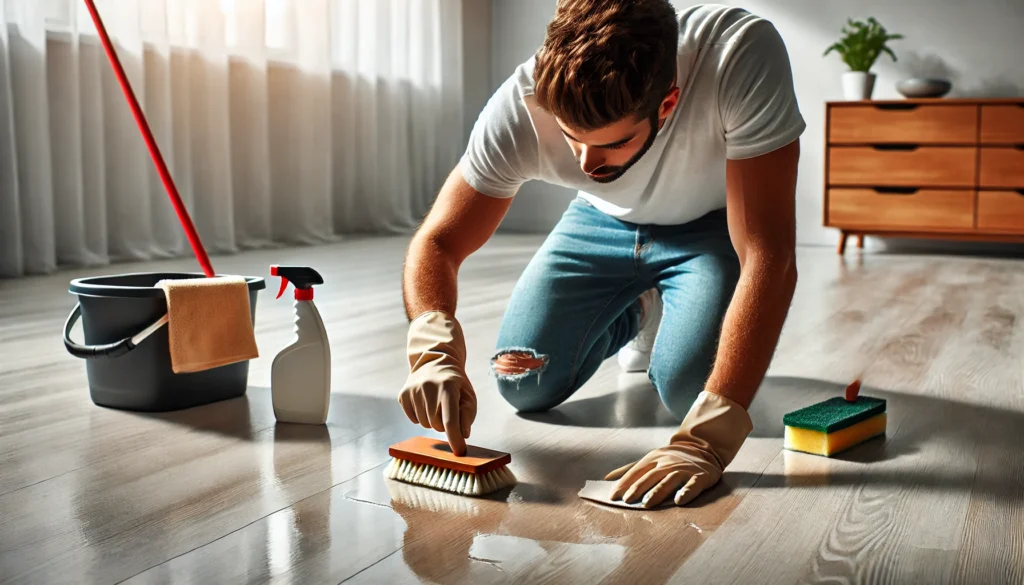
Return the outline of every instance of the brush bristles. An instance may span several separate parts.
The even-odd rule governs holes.
[[[481,475],[451,470],[432,465],[419,464],[405,460],[394,458],[385,470],[385,478],[468,496],[483,496],[516,484],[517,480],[509,468],[504,466]]]

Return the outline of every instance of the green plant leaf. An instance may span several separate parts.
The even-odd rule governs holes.
[[[856,20],[852,18],[847,18],[846,25],[842,27],[840,39],[826,49],[823,56],[835,52],[839,54],[846,65],[853,71],[868,72],[883,52],[887,54],[896,62],[896,55],[886,43],[904,38],[902,34],[890,34],[887,30],[875,17],[870,16],[863,20]]]

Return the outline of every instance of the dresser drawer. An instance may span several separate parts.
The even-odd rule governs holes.
[[[1024,188],[1024,148],[1006,147],[982,147],[980,161],[980,185],[984,188]]]
[[[1024,189],[1017,191],[980,191],[978,199],[978,229],[986,231],[1004,233],[1024,233]]]
[[[981,132],[980,136],[982,144],[1024,145],[1024,101],[1019,104],[999,105],[982,105],[981,110]]]
[[[881,104],[876,105],[836,106],[830,108],[828,139],[830,143],[863,144],[901,143],[920,144],[973,144],[977,142],[978,120],[978,105],[928,105],[906,104]]]
[[[927,188],[971,188],[975,186],[977,160],[977,150],[972,147],[919,147],[908,150],[892,150],[873,147],[833,147],[829,149],[828,178],[829,185],[858,186],[905,186]]]
[[[973,229],[975,190],[940,190],[888,188],[879,189],[833,188],[828,191],[828,216],[829,224],[837,227],[900,231],[920,231],[925,230],[948,231],[961,231]]]

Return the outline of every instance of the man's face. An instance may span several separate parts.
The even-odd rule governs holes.
[[[591,179],[599,183],[610,183],[624,175],[652,146],[661,126],[677,104],[679,91],[676,87],[663,101],[659,110],[646,119],[640,119],[629,117],[602,128],[586,132],[573,130],[564,125],[561,120],[557,121],[583,172]]]

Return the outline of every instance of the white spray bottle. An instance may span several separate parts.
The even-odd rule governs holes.
[[[294,298],[296,339],[277,354],[272,363],[271,390],[274,415],[278,422],[320,425],[326,423],[330,402],[331,360],[329,342],[323,322],[313,302],[313,285],[323,284],[323,278],[313,268],[297,266],[271,266],[270,275],[281,277],[282,281],[277,297],[281,297],[290,282],[295,287]]]

